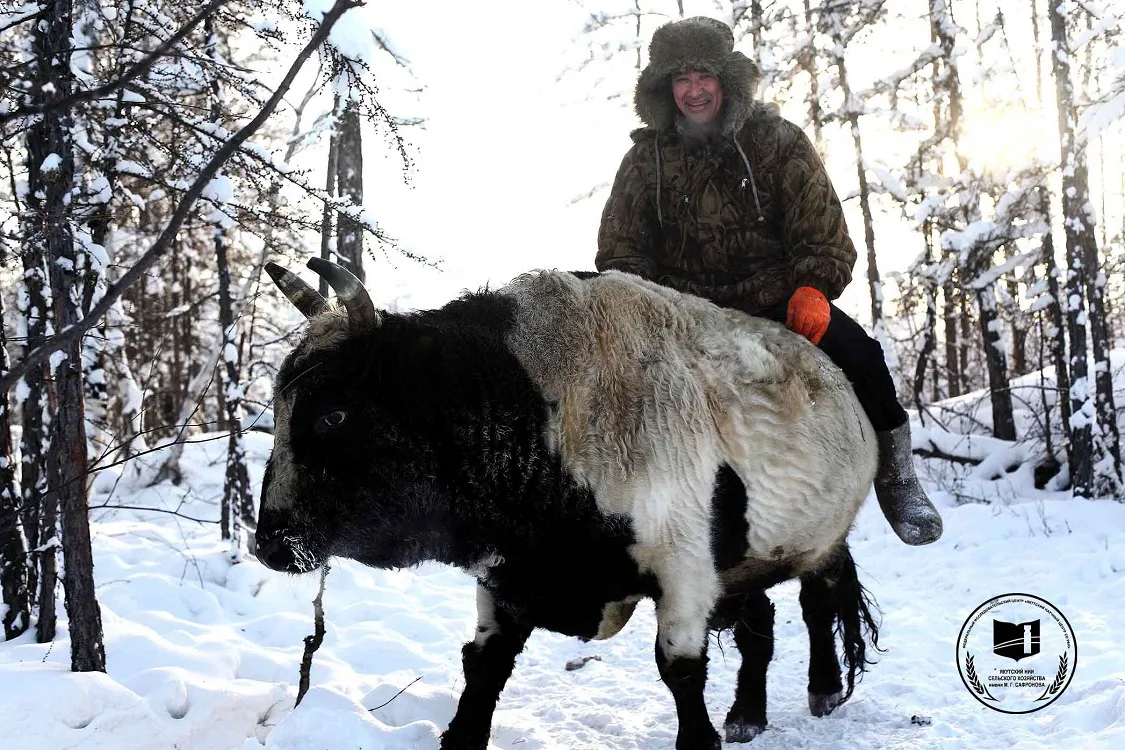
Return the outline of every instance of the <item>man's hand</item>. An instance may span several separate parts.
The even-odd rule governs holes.
[[[790,298],[787,310],[786,327],[804,336],[816,346],[826,331],[830,321],[830,308],[829,303],[825,295],[817,289],[803,285],[797,289]]]

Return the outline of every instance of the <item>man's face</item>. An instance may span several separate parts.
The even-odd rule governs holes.
[[[697,125],[708,125],[717,119],[723,100],[722,86],[717,77],[709,73],[689,70],[674,77],[672,83],[674,101],[682,114]]]

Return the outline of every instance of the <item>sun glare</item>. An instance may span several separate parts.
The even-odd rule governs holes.
[[[1006,173],[1029,165],[1034,162],[1048,162],[1052,159],[1050,130],[1045,113],[1010,106],[996,109],[983,109],[965,112],[961,136],[958,146],[961,154],[967,158],[971,169],[978,173]]]

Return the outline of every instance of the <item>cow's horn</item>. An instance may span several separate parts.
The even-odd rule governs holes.
[[[354,332],[363,332],[372,330],[379,325],[380,319],[375,307],[366,289],[356,276],[342,266],[318,257],[308,259],[307,266],[327,281],[339,297],[348,313],[349,325]]]
[[[306,318],[311,318],[327,309],[327,302],[318,292],[295,274],[273,262],[268,262],[265,266],[266,271],[278,287]]]

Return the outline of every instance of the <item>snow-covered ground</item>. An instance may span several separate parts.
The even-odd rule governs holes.
[[[165,513],[99,509],[93,529],[98,589],[106,635],[109,674],[71,674],[65,619],[55,644],[36,644],[32,633],[0,646],[0,748],[131,750],[323,750],[436,747],[463,685],[458,652],[474,626],[473,582],[464,573],[435,566],[387,573],[337,561],[327,579],[327,634],[311,671],[313,688],[297,711],[293,707],[304,636],[311,633],[316,576],[294,578],[269,571],[248,557],[232,566],[217,528]],[[1024,473],[999,482],[978,481],[973,493],[995,502],[955,505],[952,495],[934,493],[945,514],[946,534],[936,545],[912,549],[897,542],[870,498],[851,538],[862,579],[882,607],[882,654],[848,703],[827,718],[813,719],[806,708],[807,639],[792,583],[775,588],[777,652],[769,674],[769,728],[750,748],[1125,748],[1125,504],[1076,500],[1028,488]],[[491,738],[495,749],[590,748],[654,750],[674,747],[674,706],[652,663],[654,619],[651,605],[644,605],[621,635],[607,642],[588,643],[543,632],[534,633],[502,697]],[[955,640],[965,618],[986,599],[1009,591],[1036,594],[1059,606],[1077,632],[1078,664],[1074,681],[1058,701],[1031,715],[1006,715],[985,708],[963,687],[954,657]],[[187,446],[184,484],[128,492],[101,476],[93,503],[176,509],[184,516],[216,519],[225,440]],[[713,645],[707,700],[713,721],[720,726],[733,694],[738,655],[726,638],[721,650]],[[247,435],[255,482],[259,481],[271,437],[255,432]],[[565,669],[568,660],[597,656],[575,672]],[[928,726],[911,723],[914,716],[930,718]]]

